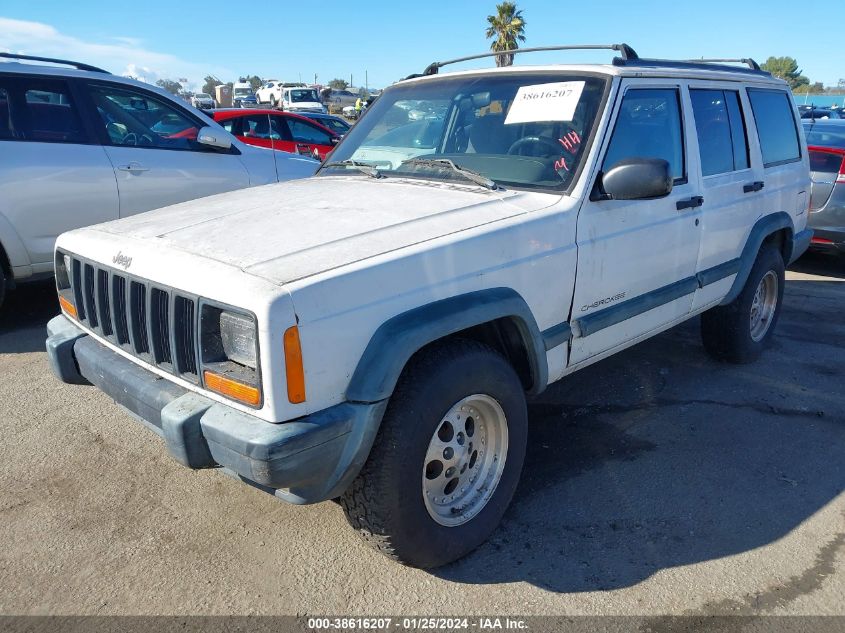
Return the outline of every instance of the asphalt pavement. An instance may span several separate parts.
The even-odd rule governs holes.
[[[189,471],[170,459],[161,441],[94,388],[63,385],[51,375],[44,350],[45,324],[58,310],[51,282],[24,286],[10,296],[0,318],[0,611],[11,614],[564,614],[658,615],[845,614],[845,257],[810,254],[788,272],[784,307],[773,344],[758,363],[736,367],[711,361],[700,346],[697,318],[556,383],[529,406],[529,448],[522,481],[506,518],[488,543],[462,561],[432,572],[403,568],[363,546],[333,502],[297,508],[213,471]]]

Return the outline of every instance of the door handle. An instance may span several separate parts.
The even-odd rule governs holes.
[[[137,162],[132,162],[125,165],[118,166],[118,170],[133,173],[137,173],[149,171],[149,168],[145,167]]]
[[[680,211],[685,209],[692,208],[696,208],[702,206],[704,202],[703,196],[694,196],[686,200],[681,200],[676,203],[676,209]]]
[[[759,192],[764,186],[764,181],[756,181],[754,182],[743,185],[743,189],[744,193]]]

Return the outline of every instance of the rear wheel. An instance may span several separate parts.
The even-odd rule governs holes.
[[[272,108],[275,108],[276,106],[276,99],[274,95],[271,95],[270,98],[269,103]]]
[[[511,500],[522,469],[527,438],[527,418],[525,398],[521,382],[510,364],[491,348],[473,341],[459,340],[433,346],[418,354],[404,371],[391,399],[367,464],[340,501],[349,522],[372,547],[403,564],[422,568],[435,567],[457,560],[482,544],[497,526]]]
[[[772,246],[763,246],[739,296],[730,304],[713,308],[702,314],[701,323],[702,340],[706,349],[715,359],[737,363],[747,363],[757,359],[772,337],[781,309],[785,278],[784,263],[780,251]]]

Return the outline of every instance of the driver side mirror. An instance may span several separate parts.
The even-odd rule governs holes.
[[[622,159],[615,164],[596,181],[596,190],[591,197],[592,200],[637,200],[652,199],[664,197],[671,193],[673,186],[673,180],[669,164],[666,160],[654,158],[636,158]]]
[[[230,136],[222,129],[216,129],[210,126],[204,126],[199,131],[196,139],[198,144],[211,148],[221,150],[229,150],[232,145]]]

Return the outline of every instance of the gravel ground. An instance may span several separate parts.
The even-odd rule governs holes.
[[[490,541],[463,561],[433,572],[406,569],[363,547],[334,503],[295,508],[215,472],[186,470],[169,458],[161,442],[96,389],[63,385],[51,375],[43,346],[46,322],[57,310],[51,283],[31,285],[12,294],[0,320],[0,530],[0,614],[567,614],[845,614],[845,319],[845,258],[810,254],[788,273],[785,304],[773,346],[757,364],[736,367],[713,362],[702,352],[696,319],[557,383],[530,405],[530,445],[522,481],[513,505]]]

